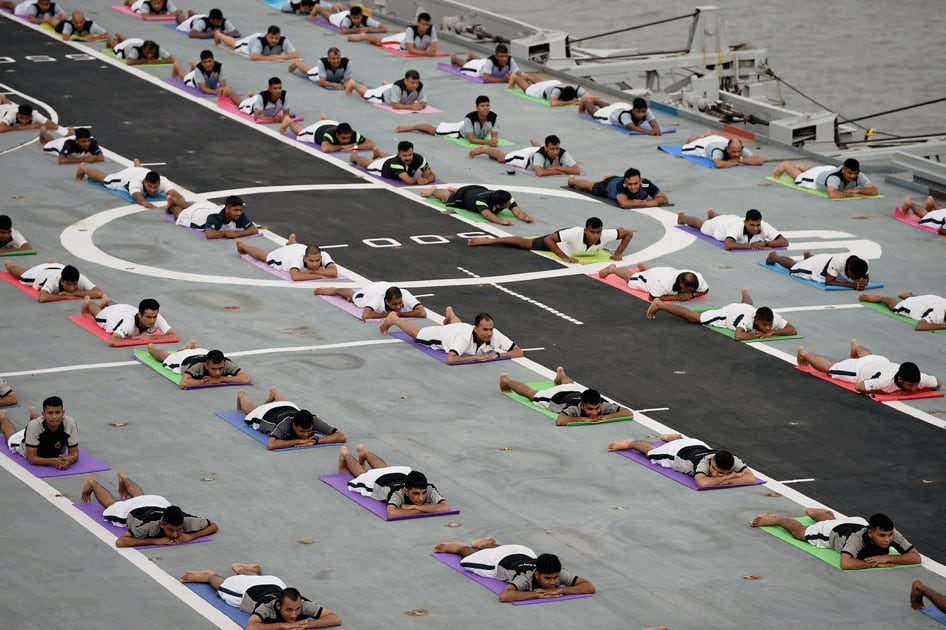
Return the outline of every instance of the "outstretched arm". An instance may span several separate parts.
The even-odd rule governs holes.
[[[312,270],[303,270],[296,268],[290,269],[290,278],[294,281],[300,281],[329,278],[334,278],[338,276],[337,266],[333,263],[323,268]]]
[[[435,504],[428,504],[416,505],[404,503],[400,508],[390,504],[386,506],[387,515],[391,517],[398,516],[406,516],[415,515],[421,513],[437,513],[449,511],[449,503],[445,500]]]
[[[223,231],[212,228],[205,228],[205,237],[210,240],[214,239],[231,238],[229,239],[240,238],[257,234],[259,231],[258,227],[254,224],[242,230],[229,230]]]
[[[632,230],[628,230],[622,227],[617,228],[618,236],[621,241],[619,245],[610,258],[613,260],[618,261],[622,260],[622,255],[633,237],[634,232]]]

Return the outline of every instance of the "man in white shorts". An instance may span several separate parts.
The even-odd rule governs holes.
[[[280,132],[284,133],[288,127],[296,136],[297,140],[319,146],[323,152],[328,153],[361,149],[366,150],[373,150],[377,147],[373,142],[354,129],[346,122],[340,122],[323,117],[320,121],[311,125],[304,127],[290,120],[285,121],[280,127]]]
[[[182,348],[174,352],[159,349],[155,344],[148,344],[148,352],[156,360],[161,362],[164,368],[182,376],[180,387],[185,389],[199,385],[220,384],[251,384],[252,380],[249,374],[228,358],[219,350],[210,350],[196,347],[196,342],[192,340]]]
[[[773,513],[760,514],[751,521],[752,527],[775,526],[784,528],[796,539],[820,548],[832,549],[840,553],[840,569],[851,570],[902,565],[919,564],[922,559],[917,549],[896,529],[890,517],[881,513],[873,514],[868,521],[861,517],[837,518],[831,510],[819,508],[807,508],[804,513],[815,520],[815,524],[806,527],[793,518],[781,517]],[[896,550],[899,555],[890,555],[890,549]]]
[[[626,418],[634,415],[631,410],[601,396],[597,390],[586,388],[575,383],[564,371],[563,367],[557,367],[553,387],[540,390],[533,389],[528,384],[511,379],[505,372],[499,376],[499,389],[503,392],[514,392],[529,399],[533,404],[559,414],[556,420],[556,426],[565,426],[574,421],[597,422],[617,418]]]
[[[661,129],[655,117],[649,108],[646,100],[638,96],[632,103],[620,102],[603,107],[594,112],[593,116],[598,121],[647,135],[656,136],[662,135]]]
[[[510,56],[507,44],[500,43],[495,46],[494,54],[482,59],[476,57],[469,53],[463,61],[457,54],[451,54],[451,64],[456,67],[465,75],[477,76],[487,83],[508,83],[517,79],[521,72],[516,61]]]
[[[426,513],[436,513],[450,511],[449,504],[433,484],[429,483],[425,475],[406,466],[388,466],[385,461],[359,444],[355,447],[359,457],[352,456],[346,446],[341,447],[338,459],[338,473],[350,473],[354,478],[348,482],[348,490],[386,503],[386,512],[389,517],[408,516]]]
[[[796,355],[797,365],[802,368],[809,367],[829,375],[831,378],[855,384],[855,389],[859,392],[867,394],[875,392],[888,394],[917,392],[939,390],[941,383],[936,377],[921,372],[916,364],[911,362],[897,364],[880,355],[875,355],[858,343],[856,339],[850,341],[850,354],[848,359],[837,362],[810,352],[802,346],[798,348]]]
[[[351,36],[361,34],[388,33],[387,27],[372,17],[365,15],[362,7],[357,5],[352,5],[350,9],[333,13],[328,18],[330,23],[339,28],[342,34]],[[361,41],[357,38],[349,37],[348,41]]]
[[[375,148],[372,158],[361,156],[353,149],[350,155],[350,161],[364,168],[374,176],[397,181],[410,185],[424,185],[432,183],[437,179],[435,174],[423,155],[415,152],[413,143],[405,140],[398,143],[396,155],[389,155]]]
[[[50,261],[32,267],[28,269],[14,264],[9,261],[5,261],[5,269],[22,284],[29,285],[34,289],[39,291],[38,301],[42,303],[72,299],[79,297],[102,298],[103,292],[74,266],[55,263]]]
[[[387,315],[379,328],[382,334],[387,334],[391,326],[397,326],[420,344],[447,352],[447,364],[455,364],[479,362],[508,357],[513,358],[523,357],[523,350],[506,336],[494,328],[493,318],[488,313],[480,313],[476,316],[472,325],[463,323],[451,307],[447,305],[442,325],[421,328],[403,318],[397,312],[392,312]]]
[[[798,261],[788,256],[779,256],[774,251],[769,253],[765,261],[767,265],[778,265],[789,270],[791,274],[829,286],[836,286],[850,288],[861,292],[866,288],[869,281],[869,266],[867,261],[853,254],[849,255],[821,254],[813,255],[807,249],[803,254],[803,259]]]
[[[577,85],[566,85],[557,79],[544,80],[536,82],[534,76],[520,73],[511,77],[508,84],[510,88],[517,86],[521,88],[527,96],[546,100],[551,107],[568,106],[578,104],[578,114],[593,114],[600,108],[609,104]]]
[[[608,451],[626,450],[631,449],[646,455],[650,461],[661,466],[693,477],[697,487],[752,484],[756,478],[744,462],[727,450],[714,450],[702,441],[677,434],[662,434],[659,439],[667,444],[656,446],[647,441],[630,439],[613,441],[608,445]]]
[[[191,203],[175,192],[173,197],[169,195],[166,211],[175,217],[176,225],[204,231],[206,239],[235,239],[254,235],[260,232],[258,228],[244,211],[245,204],[241,197],[234,195],[227,196],[222,206],[205,199]]]
[[[938,207],[933,197],[928,195],[923,205],[913,202],[909,196],[906,196],[902,202],[900,208],[905,215],[909,215],[911,211],[920,218],[919,225],[929,227],[936,229],[940,235],[946,236],[946,208]]]
[[[223,64],[216,60],[211,50],[203,50],[200,54],[200,60],[197,65],[190,61],[191,71],[181,78],[186,86],[196,89],[205,94],[228,97],[238,107],[243,100],[234,93],[232,88],[228,86],[222,66]]]
[[[34,24],[49,24],[55,27],[61,21],[65,19],[66,15],[62,8],[50,0],[27,0],[17,3],[11,1],[0,2],[0,7],[11,10],[16,15],[27,19]]]
[[[281,123],[283,129],[292,118],[292,113],[288,104],[287,91],[283,89],[280,77],[270,77],[267,89],[240,101],[238,108],[242,113],[252,117],[256,120],[272,123]]]
[[[655,319],[658,312],[664,311],[681,318],[689,322],[734,330],[735,341],[742,341],[779,336],[790,336],[798,334],[796,328],[768,306],[755,307],[747,290],[742,289],[742,302],[729,304],[718,309],[707,310],[701,313],[677,304],[665,302],[660,299],[653,300],[646,313],[647,319]]]
[[[25,104],[21,105],[17,105],[12,103],[8,103],[0,106],[0,133],[12,131],[16,131],[36,129],[54,130],[58,127],[57,123],[47,118],[38,112],[30,105]]]
[[[281,578],[271,575],[262,575],[262,567],[258,564],[232,563],[231,568],[237,575],[224,578],[210,570],[185,572],[179,579],[183,583],[205,583],[210,585],[225,603],[251,615],[246,628],[252,630],[260,630],[271,624],[279,624],[278,628],[318,628],[341,625],[342,621],[338,615],[302,596],[297,589],[288,587]]]
[[[610,242],[621,241],[610,257],[613,261],[622,261],[622,255],[633,237],[633,231],[621,227],[604,229],[602,220],[596,217],[590,217],[583,228],[579,226],[565,229],[535,238],[513,237],[492,238],[488,237],[476,237],[468,240],[468,246],[485,246],[498,245],[538,251],[551,251],[564,262],[575,264],[581,261],[574,256],[594,254],[602,250]]]
[[[39,414],[34,406],[29,408],[30,419],[25,429],[18,431],[8,417],[6,410],[0,411],[0,431],[5,439],[10,452],[24,457],[30,465],[54,467],[58,470],[66,470],[79,460],[77,424],[72,417],[65,415],[63,400],[57,396],[52,396],[45,399],[42,404],[43,414]],[[16,400],[14,395],[13,401],[5,404],[15,404]]]
[[[480,95],[475,100],[476,110],[469,113],[460,122],[441,122],[436,126],[428,124],[406,125],[396,125],[395,133],[402,133],[418,131],[431,135],[452,137],[465,140],[472,144],[493,147],[498,146],[498,115],[491,111],[489,96]]]
[[[7,253],[17,251],[27,251],[33,249],[31,244],[26,240],[20,232],[13,228],[12,220],[8,215],[0,214],[0,251]]]
[[[232,49],[238,54],[248,56],[251,61],[281,61],[298,59],[300,54],[287,37],[281,34],[280,28],[275,25],[270,25],[265,34],[258,32],[241,39],[227,35],[219,31],[214,31],[214,42],[218,45],[224,45]]]
[[[19,402],[12,388],[4,378],[0,377],[0,407],[15,405]]]
[[[291,280],[296,281],[314,280],[337,277],[338,273],[337,267],[329,254],[321,251],[318,246],[301,244],[296,242],[295,234],[290,234],[286,245],[269,252],[261,248],[250,246],[239,240],[235,242],[239,254],[246,254],[278,270],[288,273]]]
[[[727,168],[740,165],[761,166],[764,162],[761,156],[754,154],[744,147],[743,140],[735,136],[729,136],[719,132],[709,130],[703,134],[688,139],[682,148],[683,154],[710,159],[716,168]]]
[[[697,228],[704,234],[718,241],[723,242],[726,250],[745,249],[762,249],[782,247],[787,247],[789,243],[788,239],[781,235],[773,226],[762,220],[762,213],[756,209],[751,209],[746,212],[744,219],[740,219],[737,215],[718,214],[712,209],[707,209],[707,219],[703,219],[693,216],[687,215],[682,211],[678,213],[677,224]]]
[[[177,545],[205,536],[211,535],[218,531],[218,526],[207,518],[194,516],[183,512],[180,507],[173,505],[161,495],[145,495],[142,488],[121,471],[117,471],[119,500],[92,475],[88,475],[81,491],[81,502],[90,503],[93,496],[104,507],[103,518],[113,524],[123,526],[128,530],[116,540],[116,547],[131,547],[151,545]]]
[[[350,87],[355,91],[366,101],[376,104],[381,104],[396,110],[402,110],[421,111],[427,107],[427,96],[418,71],[414,69],[408,69],[403,78],[393,82],[384,84],[376,88],[369,88],[357,82],[353,82]]]
[[[516,150],[506,153],[497,148],[482,146],[472,149],[469,153],[470,158],[485,154],[491,159],[509,166],[525,170],[533,170],[536,176],[575,175],[581,174],[580,167],[571,154],[561,147],[561,142],[557,135],[548,135],[544,141],[544,145],[540,146],[535,140],[531,140],[531,147]],[[507,171],[513,173],[516,171]]]
[[[946,329],[946,298],[936,295],[914,295],[910,292],[903,292],[894,297],[884,296],[877,294],[861,294],[859,300],[863,302],[882,303],[895,313],[917,320],[915,331],[929,331]]]
[[[463,542],[441,542],[434,547],[435,553],[450,553],[461,557],[461,567],[477,575],[500,580],[508,584],[499,595],[499,601],[506,602],[553,598],[574,594],[594,594],[595,588],[591,582],[562,568],[559,558],[553,554],[536,554],[531,548],[521,545],[499,545],[493,537],[484,537],[467,544]]]
[[[361,33],[356,33],[349,36],[348,41],[352,42],[365,41],[378,46],[389,44],[398,43],[401,50],[417,56],[436,56],[438,41],[436,28],[431,24],[431,17],[429,13],[423,12],[417,15],[416,24],[408,25],[403,32],[387,36],[375,34]]]
[[[484,186],[474,184],[458,187],[450,186],[446,188],[440,188],[433,186],[421,190],[421,197],[427,198],[434,197],[443,203],[447,208],[464,210],[478,214],[492,223],[509,226],[513,224],[512,220],[498,215],[505,210],[511,212],[518,220],[529,223],[533,222],[534,218],[521,209],[518,203],[509,191],[503,190],[489,190]]]
[[[125,0],[124,4],[129,7],[136,13],[140,14],[142,19],[147,20],[161,17],[171,15],[175,16],[175,21],[179,24],[185,19],[185,15],[183,11],[176,8],[172,0]]]
[[[107,295],[103,295],[99,303],[93,303],[89,297],[83,298],[81,313],[93,316],[99,326],[111,334],[110,344],[129,339],[154,339],[158,337],[174,337],[175,333],[166,320],[159,313],[160,304],[153,298],[142,299],[137,308],[129,304],[119,304],[108,299]]]
[[[43,145],[44,155],[56,155],[59,165],[85,163],[103,162],[105,157],[97,141],[92,135],[88,128],[79,128],[74,130],[74,134],[56,139],[45,129],[40,131],[40,141]]]
[[[786,161],[781,163],[773,172],[773,176],[777,179],[784,173],[792,177],[797,186],[825,192],[829,198],[844,198],[870,196],[879,195],[877,187],[861,172],[859,161],[853,158],[847,158],[839,169],[836,165],[828,165],[813,167],[807,167],[803,165],[793,165]]]
[[[149,209],[157,207],[146,198],[165,194],[170,197],[173,191],[171,182],[157,172],[141,166],[136,158],[133,166],[111,174],[90,167],[81,162],[76,173],[76,179],[81,180],[86,177],[111,189],[129,193],[137,204]]]
[[[309,411],[304,409],[282,397],[275,387],[271,387],[263,404],[256,406],[246,395],[245,390],[240,390],[237,395],[237,409],[245,414],[245,424],[268,436],[267,450],[345,442],[347,438],[344,433]]]
[[[618,268],[614,263],[599,272],[599,277],[604,278],[613,274],[625,280],[630,288],[647,292],[652,299],[661,299],[667,301],[686,301],[708,294],[709,287],[702,275],[695,271],[662,266],[652,267],[642,263],[637,263],[636,269],[628,268]]]
[[[343,298],[363,309],[362,320],[375,319],[383,319],[391,312],[397,312],[401,317],[414,318],[426,318],[426,309],[407,289],[403,289],[386,282],[374,282],[360,289],[353,289],[330,287],[321,287],[314,290],[314,295],[333,296],[338,296]]]
[[[213,8],[206,14],[194,14],[178,24],[177,30],[186,33],[190,39],[212,39],[216,31],[231,37],[240,37],[240,33],[236,26],[227,18],[223,14],[219,8]]]

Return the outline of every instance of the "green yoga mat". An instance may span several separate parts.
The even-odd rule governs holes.
[[[517,87],[510,89],[508,87],[505,91],[512,94],[517,96],[546,106],[551,108],[551,105],[549,101],[543,98],[535,97],[527,95],[524,91]]]
[[[134,351],[135,357],[142,363],[151,368],[156,372],[165,378],[180,387],[182,375],[169,370],[163,366],[162,362],[158,361],[146,350],[139,349]]]
[[[902,314],[895,313],[887,307],[887,305],[882,303],[860,302],[861,306],[888,316],[889,317],[909,323],[915,327],[918,321]],[[927,331],[925,332],[942,333],[946,333],[946,329],[939,329],[941,330]]]
[[[742,343],[766,342],[795,339],[802,339],[803,335],[795,334],[796,335],[773,336],[760,338],[741,340]],[[735,339],[735,330],[721,327],[711,326],[703,326],[724,335],[732,339]]]
[[[459,138],[452,136],[437,136],[443,139],[447,140],[464,147],[471,149],[488,145],[475,144],[470,142],[464,138]],[[516,143],[510,141],[499,137],[497,146],[512,146]]]
[[[465,209],[450,207],[435,197],[428,197],[427,201],[432,204],[447,211],[458,215],[478,223],[489,223],[491,222],[479,213],[469,211]],[[519,221],[509,209],[505,209],[496,215],[499,217]]]
[[[766,180],[824,198],[830,199],[826,192],[801,186],[795,184],[793,178],[787,175],[783,174],[779,179],[771,176],[766,177]],[[832,201],[882,198],[884,195],[874,195],[872,196],[850,197],[843,197],[832,199]]]
[[[9,251],[0,250],[0,256],[13,256],[34,255],[38,252],[34,249],[27,250]]]
[[[531,400],[517,393],[511,391],[509,392],[501,392],[506,396],[519,403],[529,408],[553,419],[557,419],[559,414],[534,404]],[[597,422],[579,421],[570,422],[565,426],[582,426],[597,425],[609,423],[629,421],[633,420],[633,415],[625,417],[609,419]],[[526,383],[529,387],[538,391],[554,387],[554,381],[542,381]]]
[[[611,262],[611,252],[604,250],[603,250],[590,254],[577,254],[572,257],[579,259],[579,264],[590,264],[604,262]],[[537,253],[551,259],[561,261],[559,257],[550,251],[532,250]]]
[[[800,540],[795,539],[786,529],[778,526],[764,526],[759,528],[767,533],[788,543],[827,563],[837,569],[842,570],[840,566],[840,553],[830,548],[819,548]],[[863,569],[857,571],[880,571],[892,568],[901,568],[921,566],[917,564],[911,565],[898,565],[894,567],[875,567]],[[794,518],[806,527],[815,523],[814,519],[807,516]],[[891,550],[891,555],[898,555],[895,550]]]

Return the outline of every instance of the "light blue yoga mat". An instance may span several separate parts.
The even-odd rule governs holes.
[[[799,274],[792,274],[789,269],[777,264],[771,265],[766,264],[764,259],[758,263],[763,267],[789,277],[797,281],[819,289],[825,291],[854,291],[854,289],[848,287],[827,285],[827,284],[814,281]],[[878,289],[885,285],[881,282],[868,282],[866,289]]]

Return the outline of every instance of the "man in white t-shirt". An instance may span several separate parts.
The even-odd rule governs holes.
[[[812,353],[802,346],[798,348],[796,355],[797,365],[803,368],[810,367],[820,372],[828,374],[831,378],[855,384],[855,388],[858,392],[869,394],[873,392],[891,394],[938,390],[941,384],[935,376],[922,373],[916,364],[911,362],[897,364],[880,355],[875,355],[858,343],[856,339],[850,341],[850,353],[849,358],[838,362]]]
[[[843,254],[837,255],[828,253],[813,255],[807,249],[803,254],[803,259],[798,261],[788,256],[779,256],[774,251],[769,253],[765,261],[767,265],[778,265],[789,270],[792,275],[829,286],[845,287],[859,291],[866,289],[869,279],[869,266],[866,260],[852,254]]]
[[[712,309],[700,313],[678,304],[666,302],[660,299],[653,300],[646,313],[647,319],[655,319],[658,312],[664,311],[681,318],[689,322],[734,330],[735,341],[743,341],[778,336],[789,336],[797,334],[797,330],[778,313],[774,313],[769,306],[755,307],[747,290],[742,289],[742,302],[729,304],[718,309]]]
[[[621,241],[610,257],[613,261],[622,261],[622,255],[633,237],[633,231],[621,227],[604,229],[602,220],[596,217],[590,217],[583,228],[579,226],[565,229],[535,238],[515,237],[476,237],[468,240],[468,246],[482,246],[499,245],[539,251],[550,251],[565,262],[574,264],[581,262],[576,256],[590,255],[599,252],[610,242]]]
[[[248,255],[255,259],[266,263],[276,269],[289,273],[291,280],[296,281],[314,280],[337,277],[338,273],[337,267],[329,254],[321,251],[318,246],[301,244],[296,242],[295,234],[290,234],[286,245],[270,252],[261,248],[250,246],[239,240],[235,241],[238,253]]]
[[[919,225],[936,229],[940,235],[946,236],[946,208],[938,207],[933,197],[928,195],[923,205],[912,201],[910,197],[906,195],[901,204],[900,209],[905,215],[909,215],[911,211],[919,218]]]
[[[630,288],[647,292],[652,299],[662,299],[666,301],[687,301],[708,294],[709,287],[702,275],[698,272],[687,269],[683,270],[664,266],[651,267],[643,263],[637,263],[636,269],[628,268],[618,268],[614,263],[599,272],[599,277],[604,278],[613,274],[625,280]]]
[[[929,331],[946,329],[946,297],[931,294],[921,295],[915,295],[910,291],[900,293],[896,297],[865,293],[860,296],[860,302],[881,303],[887,306],[892,312],[917,320],[915,331]]]
[[[712,209],[707,209],[707,219],[687,215],[682,211],[678,213],[677,223],[699,229],[701,233],[723,243],[726,250],[743,249],[763,249],[785,247],[789,246],[789,241],[771,225],[762,220],[762,213],[756,209],[751,209],[746,212],[744,219],[740,219],[737,215],[724,215],[718,214]]]
[[[375,319],[383,319],[391,312],[397,312],[401,317],[416,318],[426,318],[426,308],[407,290],[386,282],[374,282],[360,289],[353,289],[330,287],[321,287],[314,290],[314,295],[331,296],[339,296],[363,309],[362,320]]]
[[[220,239],[224,238],[235,239],[258,234],[259,229],[244,211],[244,202],[241,197],[234,195],[227,196],[222,206],[205,199],[194,202],[188,201],[176,191],[172,191],[173,195],[169,194],[166,211],[175,217],[176,225],[203,230],[207,239]]]
[[[12,219],[7,215],[0,214],[0,251],[7,253],[15,251],[27,251],[33,249],[29,242],[23,236],[20,232],[13,228]]]
[[[120,304],[112,301],[104,294],[99,303],[93,303],[89,297],[84,297],[81,312],[94,317],[98,326],[111,333],[110,344],[129,339],[144,339],[155,340],[161,337],[174,337],[175,333],[166,320],[159,313],[160,306],[156,299],[148,298],[142,299],[137,308],[129,304]]]
[[[134,159],[134,165],[111,174],[107,174],[100,170],[90,167],[85,163],[80,163],[76,173],[76,179],[82,180],[86,177],[110,189],[129,193],[137,204],[149,209],[157,207],[146,198],[164,194],[171,197],[175,191],[171,188],[172,182],[157,172],[141,166],[139,159]]]
[[[73,299],[79,297],[102,298],[103,292],[74,266],[55,263],[50,260],[48,262],[28,268],[16,265],[9,261],[5,261],[5,266],[8,272],[22,284],[29,285],[40,293],[37,300],[41,303]]]

